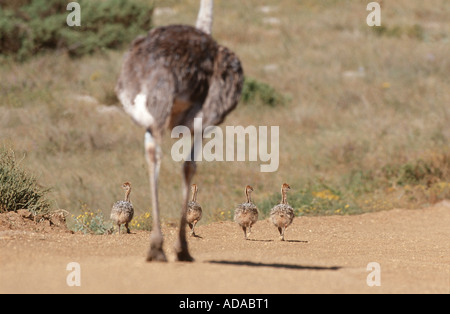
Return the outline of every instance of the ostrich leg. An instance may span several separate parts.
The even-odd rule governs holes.
[[[177,261],[194,261],[194,260],[189,253],[188,248],[186,237],[186,226],[187,222],[186,218],[187,212],[187,206],[189,198],[189,193],[192,179],[195,173],[196,169],[196,165],[194,159],[194,148],[192,148],[191,153],[191,161],[185,161],[183,167],[183,202],[181,219],[180,223],[179,234],[178,239],[175,245],[175,250],[177,257]]]
[[[148,164],[149,176],[151,191],[152,203],[153,225],[152,231],[150,237],[150,249],[147,255],[147,261],[161,261],[166,262],[167,260],[162,248],[163,244],[163,238],[160,223],[158,198],[157,187],[158,175],[160,160],[160,148],[148,130],[145,136],[145,149],[146,159]]]

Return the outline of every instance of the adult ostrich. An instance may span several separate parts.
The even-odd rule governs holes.
[[[125,54],[122,67],[116,87],[116,93],[125,110],[135,122],[146,129],[145,138],[145,153],[148,166],[152,203],[153,227],[150,238],[150,249],[147,256],[147,261],[168,261],[162,249],[163,241],[160,223],[157,185],[161,156],[161,143],[164,130],[180,125],[187,126],[193,135],[194,125],[194,118],[202,118],[202,128],[220,124],[236,106],[239,100],[243,84],[243,69],[237,56],[227,48],[218,44],[210,35],[212,19],[212,0],[202,0],[197,23],[198,28],[185,25],[173,25],[155,28],[146,35],[136,38],[132,43],[129,51]],[[196,168],[194,157],[194,151],[192,146],[190,158],[186,158],[182,168],[183,186],[183,200],[178,239],[175,245],[175,250],[178,261],[193,261],[188,249],[186,237],[186,216],[189,191]]]

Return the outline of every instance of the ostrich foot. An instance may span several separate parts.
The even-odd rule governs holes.
[[[177,257],[177,261],[181,261],[192,262],[194,261],[194,259],[190,254],[188,250],[187,243],[186,241],[181,241],[179,239],[175,245],[175,252]]]
[[[167,259],[162,248],[163,242],[162,237],[152,235],[151,237],[151,241],[150,250],[148,251],[146,261],[150,262],[151,261],[167,262]]]

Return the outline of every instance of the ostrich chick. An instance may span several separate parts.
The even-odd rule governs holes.
[[[125,199],[115,202],[113,205],[110,218],[114,223],[118,225],[119,233],[120,235],[120,226],[124,223],[128,234],[130,231],[128,224],[132,219],[134,214],[133,204],[130,202],[131,184],[128,182],[124,182],[122,187],[125,191]]]
[[[287,191],[290,190],[290,186],[288,184],[284,183],[281,188],[281,192],[282,198],[281,203],[275,206],[271,209],[270,216],[272,223],[277,227],[280,234],[280,240],[284,242],[284,234],[286,229],[292,222],[294,218],[294,211],[292,207],[288,204],[287,199]]]
[[[258,218],[258,210],[256,206],[251,199],[251,193],[253,190],[252,186],[247,185],[245,189],[246,199],[247,197],[247,202],[242,204],[238,205],[235,210],[234,221],[240,225],[244,232],[245,239],[247,240],[249,235],[251,234],[251,227],[257,222]],[[246,232],[248,228],[248,233]]]
[[[191,236],[195,236],[195,226],[197,223],[202,217],[202,209],[200,205],[197,201],[197,196],[198,188],[196,184],[192,184],[191,189],[192,195],[192,199],[188,202],[187,206],[188,206],[186,219],[189,226],[191,230]]]

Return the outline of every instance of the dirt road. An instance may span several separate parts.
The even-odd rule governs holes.
[[[0,293],[242,293],[450,293],[450,206],[448,201],[430,208],[414,210],[394,210],[350,216],[306,217],[296,218],[293,224],[286,232],[286,242],[279,241],[276,228],[267,220],[257,222],[249,241],[245,241],[242,232],[234,222],[223,222],[197,226],[198,237],[189,239],[191,252],[197,261],[193,263],[181,263],[173,262],[172,248],[176,232],[175,228],[167,227],[163,229],[166,238],[165,246],[170,263],[145,263],[145,256],[148,246],[149,232],[140,231],[127,235],[108,235],[102,236],[60,233],[40,233],[16,230],[0,231]],[[72,273],[73,269],[65,270],[70,261],[80,264],[80,286],[68,286],[66,280]],[[366,268],[371,261],[379,264],[379,268]],[[381,285],[369,286],[367,281],[377,283]]]

